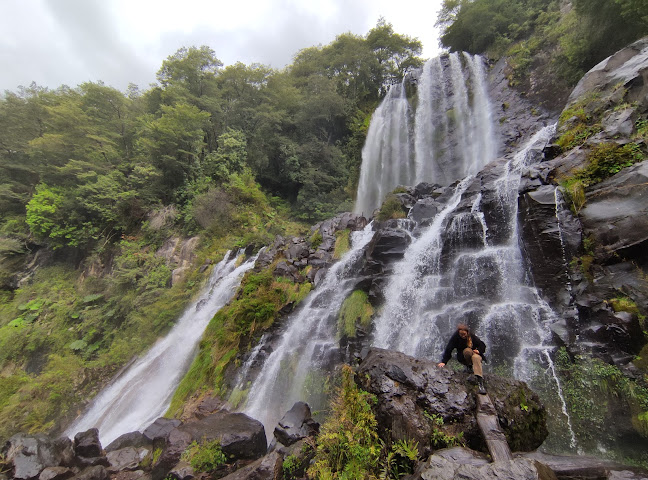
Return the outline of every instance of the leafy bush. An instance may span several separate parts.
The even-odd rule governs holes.
[[[227,456],[223,453],[219,440],[215,440],[202,443],[192,442],[182,455],[181,459],[186,462],[190,463],[193,469],[198,472],[210,472],[214,470],[218,467],[227,463]]]
[[[317,441],[316,455],[313,463],[308,471],[309,476],[316,478],[329,479],[343,479],[348,480],[366,478],[371,478],[379,466],[379,462],[382,445],[377,433],[377,422],[370,406],[375,402],[375,397],[359,389],[354,381],[352,368],[345,365],[342,370],[342,385],[331,405],[332,409],[330,417],[322,426]]]

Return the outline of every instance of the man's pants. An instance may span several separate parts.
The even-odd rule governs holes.
[[[473,373],[477,376],[483,377],[482,362],[482,357],[478,354],[474,353],[472,349],[467,348],[463,350],[463,354],[467,364],[472,365],[473,369]]]

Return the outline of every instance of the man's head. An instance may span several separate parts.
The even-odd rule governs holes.
[[[463,324],[458,324],[457,329],[459,336],[463,339],[467,338],[469,335],[469,328],[467,325]]]

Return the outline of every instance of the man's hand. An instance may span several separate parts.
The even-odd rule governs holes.
[[[440,364],[439,362],[437,366],[441,368],[443,368],[446,364],[442,362]]]
[[[479,351],[477,349],[473,349],[473,352],[476,354],[481,355]]]

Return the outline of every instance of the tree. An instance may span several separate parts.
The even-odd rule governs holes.
[[[161,68],[157,74],[157,78],[161,85],[166,88],[175,85],[179,85],[185,88],[193,95],[197,97],[201,97],[208,92],[210,84],[216,76],[220,67],[224,64],[215,56],[215,52],[207,46],[198,47],[192,46],[188,48],[182,47],[164,61]]]

